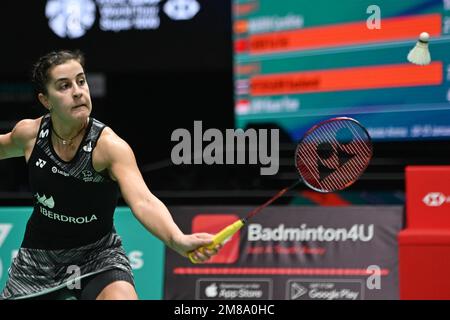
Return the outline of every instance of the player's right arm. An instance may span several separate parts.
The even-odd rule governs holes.
[[[36,120],[27,120],[22,120],[17,123],[11,132],[4,134],[0,135],[0,160],[5,159],[24,156],[27,149],[29,147],[36,137],[38,125]]]

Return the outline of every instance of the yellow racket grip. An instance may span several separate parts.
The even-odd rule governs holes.
[[[213,241],[210,245],[202,247],[199,250],[202,252],[205,248],[212,249],[217,245],[222,243],[227,239],[237,232],[239,230],[245,225],[245,220],[241,219],[233,223],[234,224],[229,225],[223,229],[213,237]],[[189,252],[188,256],[191,262],[195,264],[199,261],[195,260],[194,251],[190,251],[192,252]]]

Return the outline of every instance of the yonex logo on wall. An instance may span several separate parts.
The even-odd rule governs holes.
[[[49,19],[49,25],[53,32],[62,38],[78,38],[82,36],[94,25],[96,9],[95,3],[91,0],[48,0],[45,10],[46,17]]]
[[[187,20],[192,18],[199,12],[200,8],[199,3],[195,0],[168,0],[164,6],[163,10],[171,19],[176,20]]]
[[[55,34],[61,38],[75,39],[84,36],[88,30],[92,28],[98,15],[98,26],[101,31],[110,31],[143,30],[158,29],[160,25],[160,4],[163,0],[48,0],[45,9],[45,14],[48,19],[49,27]],[[191,20],[200,10],[200,6],[197,0],[167,0],[162,8],[167,16],[173,20]]]

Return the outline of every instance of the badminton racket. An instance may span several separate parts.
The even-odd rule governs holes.
[[[201,253],[205,248],[212,249],[217,245],[221,244],[244,226],[250,219],[283,195],[303,182],[308,187],[318,192],[327,193],[343,190],[353,184],[361,176],[368,166],[373,154],[373,146],[368,132],[357,120],[347,117],[339,117],[326,120],[314,126],[306,132],[296,147],[295,158],[295,166],[300,178],[291,185],[281,190],[263,204],[249,212],[245,218],[240,219],[223,229],[214,236],[211,244],[199,249]],[[190,251],[188,256],[192,263],[198,263],[194,251]]]

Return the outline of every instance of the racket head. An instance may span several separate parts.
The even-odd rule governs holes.
[[[295,164],[300,177],[308,187],[318,192],[325,193],[333,192],[345,189],[354,183],[361,176],[368,166],[373,154],[373,145],[369,133],[357,120],[346,117],[337,117],[322,122],[314,126],[307,131],[297,146],[295,154]]]

